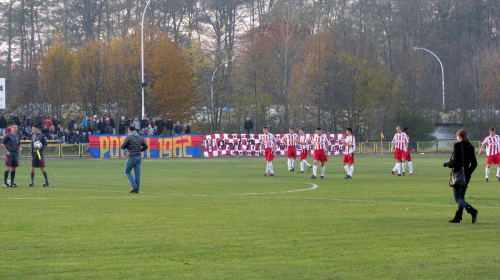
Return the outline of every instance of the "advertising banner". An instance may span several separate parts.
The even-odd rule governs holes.
[[[143,158],[157,158],[180,157],[188,158],[191,157],[201,157],[202,155],[201,148],[202,136],[193,134],[194,135],[185,135],[173,137],[152,137],[144,136],[144,140],[148,144],[149,149],[143,152]],[[124,135],[89,135],[89,145],[90,153],[93,158],[122,158],[126,157],[125,153],[120,147],[126,136]]]
[[[5,78],[0,78],[0,109],[6,109],[6,93],[5,82]]]
[[[215,157],[224,155],[245,156],[263,156],[264,152],[261,148],[261,144],[260,139],[263,134],[212,134],[210,135],[203,135],[203,151],[204,157]],[[344,147],[340,140],[344,138],[346,134],[325,134],[329,139],[332,145],[326,155],[336,155],[343,154]],[[286,145],[281,139],[286,135],[284,134],[274,134],[278,140],[276,152],[276,155],[285,155]],[[311,154],[312,146],[309,142],[307,149],[308,154]],[[314,138],[314,134],[307,134],[310,138]],[[299,146],[297,145],[298,156],[300,155]]]

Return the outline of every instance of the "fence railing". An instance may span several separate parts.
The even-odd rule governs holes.
[[[58,157],[62,158],[69,157],[91,157],[89,143],[73,144],[49,143],[44,152],[45,157]],[[454,140],[436,140],[432,141],[413,141],[409,144],[412,149],[412,153],[451,153],[453,148],[453,144],[457,142]],[[390,152],[391,142],[374,142],[358,142],[356,152],[358,154],[389,154]],[[20,154],[21,159],[30,157],[30,143],[22,143],[21,145],[23,149]],[[470,141],[477,150],[480,148],[481,141],[477,140]],[[5,156],[5,150],[0,149],[0,156]]]
[[[436,140],[432,141],[414,141],[410,142],[410,147],[412,150],[412,152],[425,153],[451,153],[453,149],[453,145],[458,141],[455,140]],[[370,153],[375,154],[390,153],[391,142],[374,142],[357,142],[357,153],[361,153],[368,154]],[[481,141],[477,140],[470,140],[471,144],[476,148],[476,150],[480,148]]]

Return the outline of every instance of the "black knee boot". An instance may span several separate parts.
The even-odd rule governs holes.
[[[466,211],[472,216],[472,223],[475,223],[477,219],[478,212],[479,211],[471,206],[467,206],[469,207],[466,207]]]
[[[462,219],[463,213],[463,209],[461,210],[457,210],[455,214],[455,217],[451,220],[448,222],[453,223],[460,223],[460,222]]]

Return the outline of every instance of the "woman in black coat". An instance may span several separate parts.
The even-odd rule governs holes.
[[[445,168],[446,166],[452,168],[454,172],[459,172],[463,165],[466,181],[466,185],[464,186],[453,187],[453,192],[455,200],[459,205],[454,218],[448,222],[453,223],[459,223],[462,219],[463,209],[465,208],[468,213],[472,215],[472,223],[475,223],[477,219],[478,211],[465,201],[465,194],[472,174],[477,166],[477,160],[476,160],[474,148],[468,139],[467,133],[463,128],[457,132],[456,136],[458,142],[454,144],[452,157],[451,157],[450,161],[444,163]]]

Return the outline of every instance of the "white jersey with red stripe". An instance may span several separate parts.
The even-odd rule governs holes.
[[[313,140],[312,138],[313,150],[326,150],[327,147],[331,145],[331,143],[328,138],[324,135],[314,135],[314,136]]]
[[[346,136],[345,140],[347,144],[343,146],[345,147],[344,152],[346,154],[350,154],[355,152],[356,143],[355,142],[355,138],[353,134]]]
[[[407,146],[409,141],[407,134],[403,133],[396,133],[392,141],[392,145],[393,143],[397,149],[401,150],[406,151]]]
[[[269,133],[267,134],[263,134],[260,136],[260,140],[264,149],[273,148],[275,147],[277,140],[273,134]]]
[[[499,135],[495,135],[493,136],[489,136],[484,139],[481,144],[482,146],[486,146],[486,155],[489,156],[495,155],[500,153],[500,137]]]
[[[307,149],[307,146],[310,141],[311,143],[311,138],[307,135],[303,134],[305,135],[300,135],[299,137],[299,141],[305,144],[300,144],[300,149],[303,150]]]
[[[294,133],[293,134],[289,133],[287,134],[285,134],[285,135],[282,139],[285,143],[287,147],[291,147],[296,146],[297,143],[293,140],[299,140],[298,135]]]

